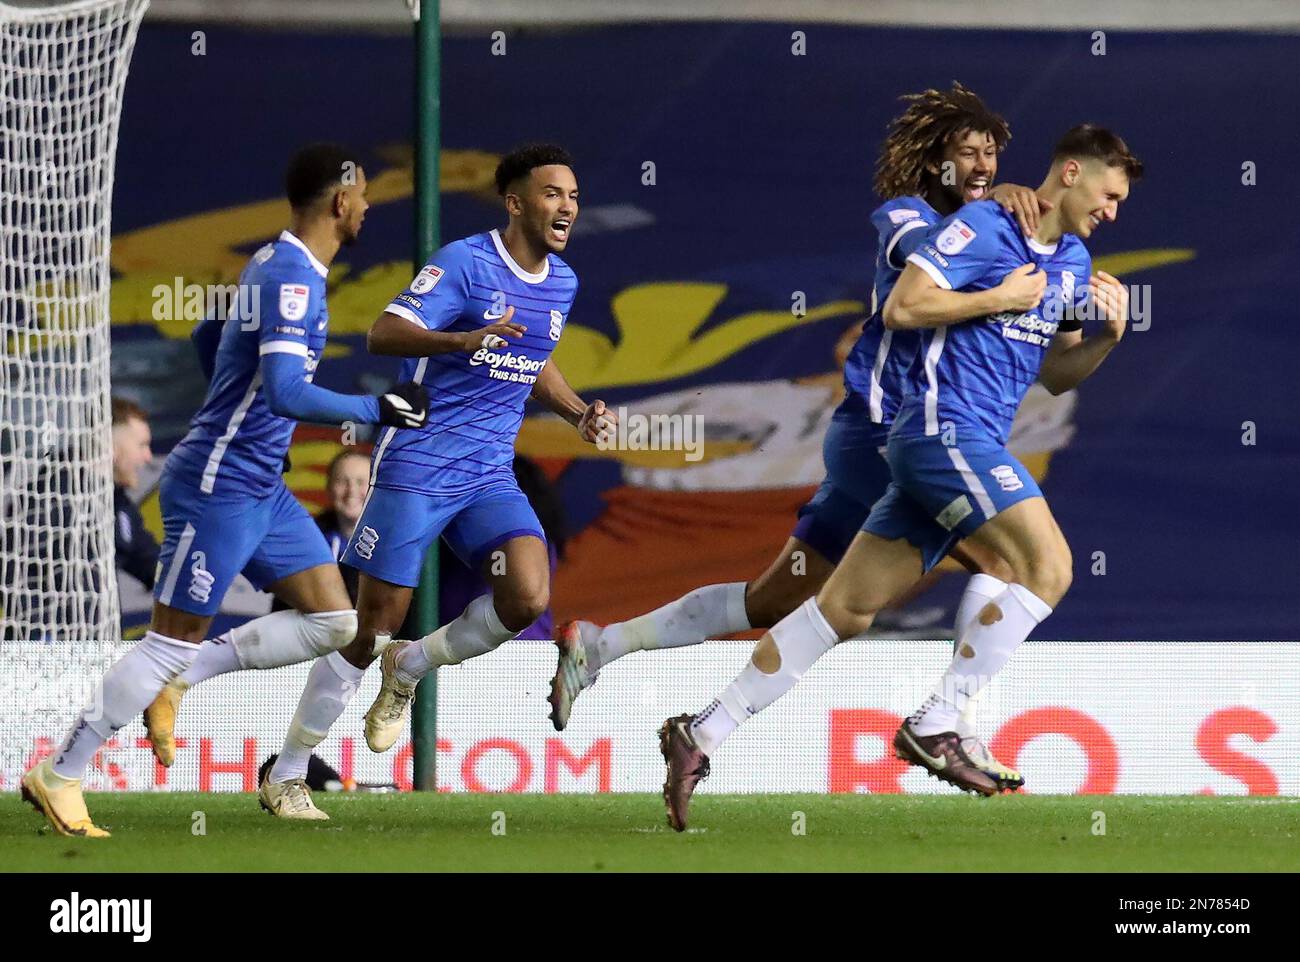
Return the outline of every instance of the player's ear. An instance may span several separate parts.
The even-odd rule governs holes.
[[[522,214],[523,210],[523,206],[521,200],[518,195],[512,192],[508,192],[504,196],[506,208],[508,213],[513,216],[518,216]]]

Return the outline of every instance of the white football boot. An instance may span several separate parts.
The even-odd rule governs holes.
[[[259,788],[259,801],[262,808],[275,817],[298,820],[329,820],[329,815],[316,807],[312,798],[310,790],[303,779],[295,779],[288,782],[276,783],[269,780],[270,773],[269,768]]]
[[[551,684],[551,693],[547,699],[551,706],[550,718],[557,732],[564,730],[568,723],[573,704],[580,692],[593,685],[598,674],[588,668],[587,649],[584,636],[598,637],[601,630],[598,626],[589,622],[569,621],[559,626],[555,643],[558,651],[557,666]]]
[[[367,743],[372,752],[381,753],[387,751],[397,740],[403,729],[408,710],[417,687],[402,680],[397,670],[396,658],[407,646],[420,642],[401,641],[393,642],[384,648],[381,658],[382,679],[379,693],[365,716],[365,734]]]

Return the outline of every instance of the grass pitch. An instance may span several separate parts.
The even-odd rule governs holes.
[[[262,813],[253,794],[89,794],[88,804],[98,823],[114,831],[112,840],[61,839],[15,794],[0,796],[0,869],[8,871],[847,871],[1293,871],[1300,869],[1300,806],[1296,800],[1185,797],[883,796],[825,795],[697,796],[690,831],[680,835],[667,828],[657,795],[318,795],[318,802],[333,818],[327,823],[288,823]],[[1104,813],[1105,834],[1093,834],[1099,818]]]

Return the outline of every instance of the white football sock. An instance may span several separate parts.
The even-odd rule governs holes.
[[[982,573],[977,573],[971,577],[958,605],[955,621],[957,637],[969,625],[982,607],[1006,591],[1009,584],[995,577]],[[962,738],[977,737],[978,707],[987,689],[981,689],[969,698],[965,707],[960,713],[955,729]],[[953,652],[957,651],[957,642],[954,638]]]
[[[224,673],[245,669],[270,669],[314,659],[344,647],[355,637],[358,622],[355,609],[304,614],[294,610],[277,611],[250,621],[217,638],[203,642],[198,657],[181,678],[192,685]]]
[[[780,667],[772,674],[765,674],[750,660],[731,684],[691,724],[691,730],[697,744],[706,755],[710,754],[746,719],[770,705],[795,686],[811,665],[840,641],[812,598],[768,631],[780,654]]]
[[[81,778],[96,751],[112,737],[115,732],[140,715],[169,681],[185,670],[196,656],[199,645],[148,631],[144,637],[109,668],[100,683],[90,705],[82,711],[51,764],[56,774],[66,778]]]
[[[458,618],[404,648],[395,659],[401,680],[413,684],[436,667],[459,664],[471,658],[488,653],[521,633],[505,628],[495,610],[492,597],[489,593],[473,599]]]
[[[926,736],[954,730],[961,712],[972,695],[976,693],[1007,663],[1014,652],[1034,628],[1051,613],[1052,608],[1023,586],[1011,583],[1007,590],[978,610],[974,619],[959,635],[956,654],[934,691],[910,721],[917,734]]]
[[[586,646],[589,670],[594,671],[633,651],[667,648],[699,644],[708,639],[733,634],[751,627],[745,608],[745,582],[705,585],[653,611],[626,621],[609,625],[602,630],[594,646]]]
[[[315,660],[280,753],[268,777],[271,782],[281,783],[305,777],[313,749],[323,740],[354,694],[365,672],[347,661],[340,652],[336,651]]]
[[[238,654],[231,640],[231,631],[218,637],[203,641],[193,662],[179,678],[191,686],[212,677],[242,669]]]

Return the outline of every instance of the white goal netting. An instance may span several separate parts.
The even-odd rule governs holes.
[[[149,0],[80,0],[70,3],[16,6],[0,2],[0,469],[0,626],[5,640],[111,642],[119,633],[114,557],[109,373],[110,213],[117,134],[125,82],[137,31]]]

